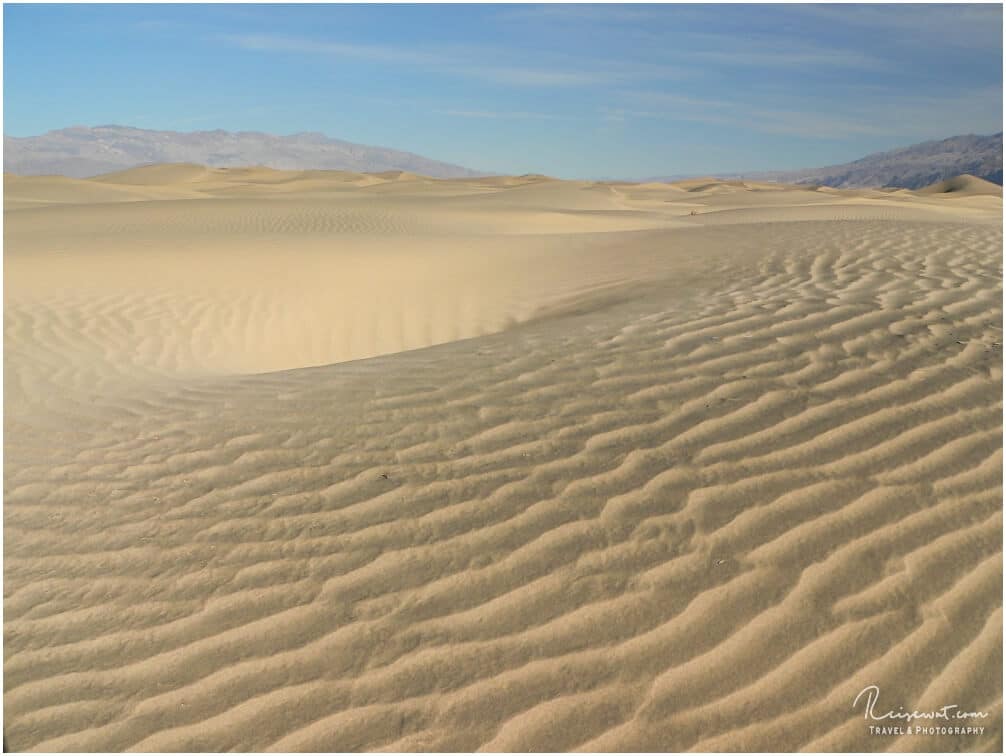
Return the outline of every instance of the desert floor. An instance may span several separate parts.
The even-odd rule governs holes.
[[[13,750],[1002,750],[1002,200],[999,188],[967,177],[927,191],[846,191],[696,180],[673,185],[570,182],[535,176],[437,181],[404,174],[366,175],[164,165],[89,180],[5,176],[4,253],[4,733]],[[871,684],[881,689],[877,712],[957,706],[989,717],[949,724],[985,727],[983,735],[871,735],[855,695]]]

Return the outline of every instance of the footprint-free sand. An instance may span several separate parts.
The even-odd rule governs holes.
[[[1002,189],[966,176],[923,191],[845,191],[700,179],[671,185],[562,181],[536,176],[438,181],[417,176],[160,165],[93,179],[4,176],[4,733],[12,750],[760,751],[1002,750]],[[872,735],[863,710],[852,701],[870,684],[881,690],[875,713],[956,706],[989,716],[937,724],[985,729],[980,733]]]

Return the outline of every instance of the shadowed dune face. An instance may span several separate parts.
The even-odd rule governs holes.
[[[5,177],[5,734],[14,750],[824,750],[997,750],[1002,740],[1001,653],[1002,442],[1001,197],[842,192],[740,185],[610,185],[532,177],[437,181],[416,177],[160,166],[92,181]],[[983,734],[873,737],[852,701],[866,685],[880,686],[883,708],[936,709],[946,704],[989,713]]]

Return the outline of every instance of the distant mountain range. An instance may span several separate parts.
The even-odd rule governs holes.
[[[193,132],[159,131],[110,125],[92,127],[76,126],[29,137],[4,137],[4,171],[24,175],[54,174],[82,178],[154,163],[195,163],[215,167],[239,167],[259,165],[280,169],[333,169],[359,172],[406,171],[439,178],[470,177],[484,174],[459,166],[388,148],[363,145],[331,138],[319,133],[301,133],[288,136],[279,136],[256,132],[199,131]]]
[[[32,137],[4,137],[4,172],[26,175],[57,174],[73,177],[87,177],[153,163],[196,163],[213,167],[241,167],[259,165],[280,169],[331,169],[373,173],[398,170],[440,178],[459,178],[486,175],[482,172],[393,149],[357,144],[313,133],[279,136],[256,132],[199,131],[193,132],[158,131],[111,125],[92,127],[75,126]],[[822,185],[841,188],[891,187],[916,189],[966,173],[1003,185],[1003,133],[989,136],[963,135],[869,155],[850,163],[813,169],[726,175],[721,178]],[[649,181],[669,181],[689,178],[693,175],[655,177]]]
[[[846,164],[797,171],[744,174],[742,178],[774,182],[823,185],[838,188],[890,187],[917,189],[963,174],[969,174],[997,184],[1003,185],[1003,133],[988,136],[968,135],[957,136],[942,140],[930,141],[886,152],[875,153]]]
[[[825,167],[790,171],[759,172],[740,174],[715,174],[717,178],[828,186],[836,188],[898,188],[919,189],[964,174],[969,174],[997,184],[1003,185],[1003,133],[988,136],[966,135],[931,141],[889,151],[872,154],[849,163]],[[646,181],[676,181],[695,177],[699,174],[678,174],[646,179]]]

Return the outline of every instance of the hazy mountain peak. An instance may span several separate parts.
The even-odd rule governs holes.
[[[4,172],[26,175],[59,174],[74,177],[87,177],[153,163],[193,163],[216,167],[259,165],[282,169],[334,169],[361,172],[404,171],[445,178],[482,175],[476,171],[399,150],[353,143],[331,138],[319,132],[307,132],[283,136],[248,131],[230,132],[222,130],[183,132],[150,130],[127,126],[110,124],[91,127],[77,125],[29,137],[4,137]]]
[[[997,184],[1003,184],[1003,132],[991,135],[961,135],[871,154],[846,164],[794,171],[745,174],[744,178],[791,183],[815,184],[841,188],[890,187],[918,189],[965,174]]]

